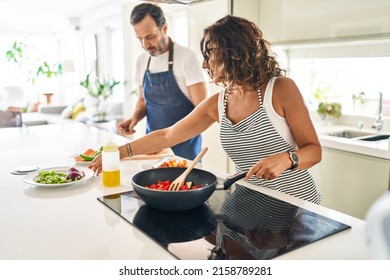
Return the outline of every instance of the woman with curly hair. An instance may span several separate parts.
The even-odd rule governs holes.
[[[203,132],[215,122],[220,122],[220,138],[223,148],[235,164],[237,172],[247,172],[245,179],[255,185],[273,189],[316,203],[320,203],[320,194],[308,169],[321,160],[321,146],[302,96],[295,82],[286,76],[286,71],[280,68],[275,55],[271,52],[269,43],[264,39],[261,31],[254,23],[239,17],[228,15],[206,28],[200,45],[204,59],[203,66],[215,84],[222,85],[226,88],[201,102],[188,116],[170,127],[155,131],[130,143],[119,147],[121,158],[142,154],[148,154],[175,145]],[[88,167],[101,173],[101,158],[97,157]]]

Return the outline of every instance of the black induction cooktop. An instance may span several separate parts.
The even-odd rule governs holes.
[[[199,207],[187,211],[173,212],[162,211],[149,207],[132,191],[99,197],[97,199],[107,206],[131,224],[139,229],[178,259],[198,260],[215,259],[271,259],[350,228],[350,226],[306,210],[256,191],[242,187],[237,187],[234,191],[216,190],[206,203]]]

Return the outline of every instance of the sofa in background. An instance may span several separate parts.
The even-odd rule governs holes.
[[[71,106],[61,105],[39,105],[38,112],[30,112],[22,114],[22,121],[25,126],[39,125],[54,124],[65,123],[77,121],[83,122],[89,124],[97,123],[98,121],[94,115],[92,110],[88,110],[88,108],[80,105],[82,103],[77,103]],[[116,123],[123,120],[122,102],[113,102],[108,105],[107,109],[106,120],[109,121],[115,120],[115,124]]]

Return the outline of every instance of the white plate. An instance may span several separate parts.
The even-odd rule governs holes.
[[[73,162],[78,165],[84,166],[88,166],[91,162],[92,161],[76,161],[75,157],[80,155],[78,154],[73,154],[75,155],[71,155],[69,158],[69,160]]]
[[[30,173],[29,174],[25,176],[24,181],[25,182],[29,184],[38,186],[43,187],[48,187],[55,188],[67,186],[75,184],[86,181],[94,176],[94,172],[90,169],[85,167],[76,167],[79,171],[83,171],[85,174],[85,176],[79,180],[71,182],[59,184],[44,184],[35,182],[35,177],[39,176],[39,172],[44,171],[54,171],[68,173],[70,168],[73,166],[61,166],[59,167],[55,167],[43,169]]]

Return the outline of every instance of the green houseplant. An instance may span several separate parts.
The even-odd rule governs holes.
[[[352,95],[353,107],[354,113],[359,114],[359,113],[363,113],[365,111],[365,107],[368,103],[368,99],[363,91],[360,92]]]
[[[62,63],[49,63],[48,61],[41,58],[34,57],[31,52],[27,44],[23,42],[14,41],[10,49],[6,51],[6,60],[12,63],[16,63],[21,71],[22,75],[26,77],[26,81],[31,83],[34,86],[40,77],[50,79],[55,76],[58,76],[62,74]],[[30,111],[36,111],[39,103],[39,91],[37,87],[36,98],[36,102],[30,102]],[[40,87],[45,87],[47,86],[46,82],[42,83],[41,81]],[[51,95],[53,93],[45,93]]]
[[[93,97],[101,100],[105,100],[111,96],[114,92],[113,90],[115,86],[116,86],[122,83],[120,81],[116,81],[114,78],[110,79],[104,79],[100,80],[97,76],[92,82],[91,79],[91,73],[88,73],[84,81],[83,79],[80,83],[81,86],[87,89],[89,95]]]
[[[333,118],[340,118],[342,114],[342,105],[338,102],[320,102],[317,109],[317,113],[324,119],[328,117]]]
[[[28,76],[27,81],[32,81],[30,82],[34,85],[40,75],[49,79],[54,76],[58,76],[62,74],[62,63],[57,63],[51,64],[47,61],[43,60],[35,61],[31,62],[28,53],[28,47],[26,43],[14,41],[10,49],[6,53],[6,57],[7,61],[16,63],[20,66],[26,66],[31,65],[31,68],[26,70],[29,72]]]
[[[313,92],[314,99],[316,99],[318,103],[317,109],[317,113],[320,115],[321,119],[327,123],[331,122],[336,118],[340,118],[342,115],[342,107],[341,103],[333,101],[330,101],[331,99],[328,94],[331,88],[331,86],[320,82],[316,82],[317,85]]]
[[[113,78],[109,79],[99,79],[99,77],[91,78],[91,73],[89,73],[84,80],[80,81],[80,85],[85,88],[90,96],[96,99],[98,104],[96,110],[96,114],[98,117],[99,121],[105,121],[107,104],[106,100],[114,93],[114,88],[118,85],[122,84],[122,82],[118,81]]]
[[[20,65],[23,58],[24,58],[26,47],[27,49],[27,45],[22,42],[15,42],[17,41],[13,42],[12,46],[10,50],[6,51],[6,57],[7,61],[11,62],[11,61]]]
[[[31,78],[32,83],[34,84],[39,76],[41,76],[45,77],[49,79],[53,76],[58,76],[62,74],[62,65],[61,63],[55,64],[57,63],[50,65],[47,61],[43,61],[38,67],[35,73],[32,73]]]

